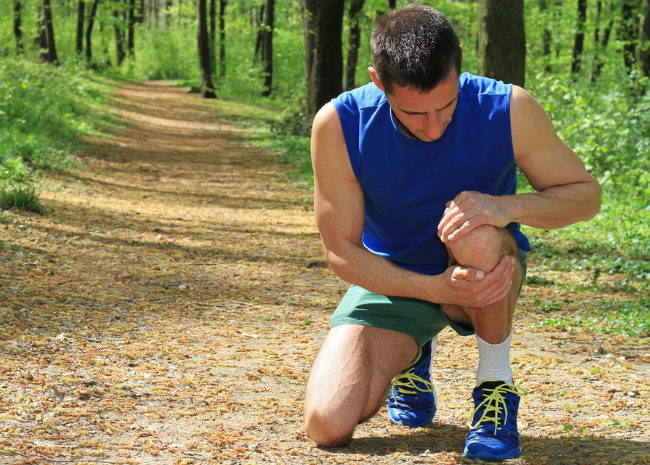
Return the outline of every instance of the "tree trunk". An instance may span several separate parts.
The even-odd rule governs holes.
[[[41,54],[38,61],[46,62],[58,65],[59,61],[57,56],[52,19],[50,0],[41,0],[43,23],[43,29],[44,43],[46,50],[41,49]]]
[[[638,0],[621,0],[621,19],[620,36],[623,43],[623,54],[625,66],[631,71],[635,63],[635,59],[636,45],[638,38],[635,21],[635,15],[637,11],[638,4]]]
[[[136,7],[135,0],[128,0],[127,25],[128,23],[127,46],[128,57],[133,57],[134,53],[134,35],[135,13],[135,9]]]
[[[387,5],[389,9],[394,10],[396,7],[396,0],[387,0]]]
[[[114,31],[116,51],[116,58],[118,68],[122,64],[125,58],[124,43],[123,36],[123,32],[121,27],[121,23],[120,12],[116,6],[113,10],[114,22]]]
[[[216,4],[216,0],[210,0],[209,17],[210,17],[209,32],[209,41],[210,63],[210,68],[212,72],[216,71],[216,22],[217,17]],[[179,10],[180,8],[180,2],[179,4]]]
[[[78,0],[78,15],[77,22],[76,45],[76,53],[81,55],[83,51],[83,41],[85,13],[85,0]]]
[[[572,73],[576,73],[580,70],[581,64],[581,58],[584,48],[585,24],[586,20],[587,0],[578,0],[577,29],[574,42],[572,65],[571,69]]]
[[[262,96],[267,97],[272,93],[273,70],[273,42],[274,20],[274,12],[275,0],[266,0],[264,19],[262,53],[262,61],[264,68],[264,73],[265,79],[264,86],[265,88],[262,93]]]
[[[138,0],[137,3],[134,20],[137,23],[143,24],[144,22],[145,4],[145,0]],[[179,11],[180,9],[180,2],[179,4]]]
[[[207,20],[207,0],[198,0],[198,51],[201,75],[201,79],[198,90],[200,95],[205,98],[216,98],[216,96],[211,78],[212,74],[210,67],[209,38]]]
[[[158,28],[165,31],[167,24],[167,4],[168,4],[167,0],[157,0],[161,3],[158,11],[157,20]],[[206,17],[206,24],[207,22],[207,15]],[[207,5],[206,7],[206,13],[207,11]]]
[[[640,25],[640,30],[638,54],[638,61],[640,73],[641,75],[650,77],[650,0],[644,0],[643,5],[643,19]]]
[[[356,68],[358,60],[358,51],[360,43],[360,31],[359,20],[360,14],[366,0],[352,0],[349,9],[349,20],[350,26],[348,46],[348,52],[345,73],[345,89],[349,90],[355,87],[355,80]]]
[[[255,15],[254,22],[255,20],[255,25],[257,29],[257,34],[254,54],[254,58],[257,59],[262,49],[262,45],[264,36],[264,18],[265,4],[262,4],[260,7],[259,13]]]
[[[224,78],[226,74],[226,46],[225,39],[226,41],[225,32],[225,11],[227,4],[227,0],[220,0],[219,17],[219,46],[220,44],[219,63],[220,67],[219,72],[219,77]]]
[[[16,48],[19,53],[23,50],[22,36],[21,21],[21,0],[14,0],[14,21],[13,25],[14,29],[14,33],[16,44]]]
[[[39,56],[38,60],[42,63],[47,61],[47,42],[45,26],[45,22],[41,12],[40,18],[38,22],[38,28],[39,34],[38,38],[39,52]]]
[[[313,55],[307,88],[307,112],[313,116],[323,105],[342,92],[343,70],[342,41],[342,29],[344,10],[344,0],[317,0],[318,10],[315,16],[316,20]]]
[[[542,15],[542,52],[544,57],[549,56],[551,52],[551,48],[552,36],[549,23],[548,0],[539,0],[538,3],[539,8]]]
[[[91,9],[88,19],[88,23],[86,31],[86,58],[89,63],[92,59],[92,45],[91,41],[92,33],[93,28],[99,2],[99,0],[94,0]]]
[[[318,0],[303,0],[303,26],[305,50],[305,86],[309,85],[313,62],[315,46],[315,41],[317,25],[318,11]]]
[[[525,73],[526,47],[524,21],[524,0],[480,0],[479,7],[479,74],[523,87],[525,83]]]
[[[597,2],[596,25],[594,33],[594,47],[595,53],[592,65],[592,71],[589,77],[589,82],[594,82],[602,70],[604,64],[603,55],[607,47],[614,23],[613,15],[614,9],[613,2],[610,0],[606,9],[609,16],[609,20],[604,29],[602,35],[600,33],[600,21],[602,18],[603,8],[600,0]]]

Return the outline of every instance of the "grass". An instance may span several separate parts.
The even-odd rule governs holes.
[[[14,207],[40,212],[44,211],[36,190],[33,186],[36,179],[48,172],[74,169],[80,165],[74,154],[85,145],[84,138],[103,134],[99,124],[110,124],[110,119],[102,109],[112,84],[94,73],[76,64],[58,67],[34,63],[20,57],[4,57],[0,64],[0,185],[5,185],[0,192],[3,208]]]
[[[10,184],[0,188],[0,208],[5,209],[16,208],[41,214],[44,213],[45,209],[39,198],[39,194],[33,185]]]

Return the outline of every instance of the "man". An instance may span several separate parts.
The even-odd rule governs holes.
[[[524,89],[492,80],[460,73],[462,49],[453,30],[442,14],[429,6],[413,4],[379,19],[372,34],[373,65],[369,70],[373,83],[346,93],[324,106],[315,117],[312,135],[312,157],[315,179],[315,214],[327,258],[338,277],[353,284],[331,318],[331,328],[312,367],[305,400],[305,426],[309,437],[321,446],[347,445],[356,425],[372,417],[388,398],[390,419],[411,427],[424,426],[435,417],[435,394],[428,369],[438,333],[448,325],[461,335],[475,334],[479,352],[478,383],[472,394],[476,408],[464,449],[467,457],[498,461],[521,455],[516,422],[519,398],[523,390],[513,385],[509,359],[513,313],[525,272],[525,252],[531,249],[518,224],[544,229],[557,228],[592,218],[600,209],[600,188],[573,151],[558,138],[546,113]],[[516,166],[522,170],[537,193],[516,195]]]

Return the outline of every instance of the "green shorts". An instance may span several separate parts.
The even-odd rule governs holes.
[[[474,334],[473,328],[453,322],[447,318],[442,309],[441,305],[420,299],[387,296],[373,293],[359,286],[352,285],[345,295],[330,319],[330,328],[345,324],[360,324],[392,330],[408,334],[415,338],[421,347],[449,325],[461,336],[466,336]],[[525,279],[527,270],[526,253],[519,249],[519,257],[522,268],[522,278],[519,293]]]

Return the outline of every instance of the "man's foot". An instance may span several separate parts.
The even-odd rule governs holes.
[[[499,461],[516,458],[521,454],[519,436],[517,429],[517,418],[520,396],[528,394],[525,389],[497,380],[486,380],[474,389],[472,395],[476,406],[468,435],[464,452],[467,457],[479,459],[486,461]]]
[[[388,397],[388,416],[393,422],[414,428],[424,426],[431,422],[435,415],[436,409],[436,393],[429,373],[431,361],[432,342],[428,341],[422,348],[415,359],[404,373],[399,374],[392,380],[391,387]]]

